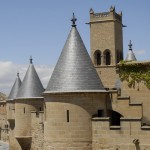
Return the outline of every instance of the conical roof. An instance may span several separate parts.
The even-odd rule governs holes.
[[[71,31],[70,32],[66,42],[60,56],[52,74],[51,78],[48,84],[46,91],[46,93],[53,92],[67,92],[86,91],[101,90],[105,91],[102,83],[92,63],[89,55],[82,40],[78,31],[75,24],[76,18],[73,17],[72,22],[73,22]]]
[[[127,54],[126,61],[136,61],[137,60],[132,50],[132,48],[131,39],[130,42],[128,46],[129,46],[129,50]]]
[[[18,92],[21,85],[21,81],[19,75],[19,73],[17,73],[17,77],[12,88],[10,93],[8,97],[8,100],[14,100],[16,97]]]
[[[27,71],[22,83],[18,93],[17,95],[17,99],[20,98],[38,98],[42,97],[41,95],[44,90],[43,86],[34,67],[34,65],[32,63],[32,58],[30,58],[30,64]]]

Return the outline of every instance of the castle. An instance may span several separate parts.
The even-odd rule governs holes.
[[[6,103],[7,121],[9,125],[5,127],[8,131],[8,139],[11,150],[150,150],[150,112],[149,108],[150,104],[150,61],[137,61],[132,49],[132,42],[129,43],[129,51],[125,61],[123,61],[123,54],[122,13],[116,13],[115,8],[111,6],[109,12],[95,13],[91,8],[90,13],[90,22],[88,23],[90,28],[91,56],[90,58],[81,38],[76,26],[76,19],[74,14],[72,20],[72,27],[60,56],[48,84],[47,88],[44,89],[33,64],[32,58],[30,58],[30,64],[22,83],[18,74]]]

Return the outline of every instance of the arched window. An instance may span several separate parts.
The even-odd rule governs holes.
[[[108,49],[104,51],[105,60],[105,64],[108,65],[112,64],[111,63],[111,59],[110,50],[109,51]]]
[[[97,65],[101,65],[101,51],[100,50],[96,50],[94,54],[94,64]]]

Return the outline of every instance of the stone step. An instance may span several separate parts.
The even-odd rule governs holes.
[[[117,99],[120,100],[130,100],[130,96],[118,96]]]

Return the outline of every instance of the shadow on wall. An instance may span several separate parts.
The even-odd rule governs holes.
[[[22,149],[23,150],[30,150],[31,146],[31,144],[32,138],[30,137],[19,137],[21,138],[18,137],[17,139]]]

